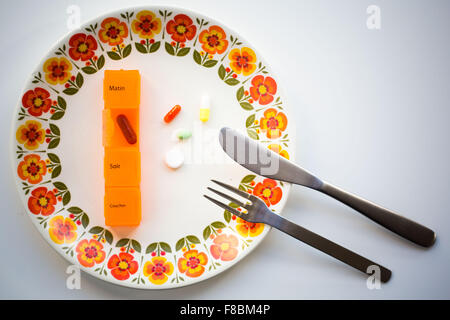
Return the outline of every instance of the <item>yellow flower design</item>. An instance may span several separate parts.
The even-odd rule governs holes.
[[[50,84],[55,85],[59,84],[63,84],[69,80],[71,76],[72,64],[64,57],[56,58],[58,57],[54,57],[47,60],[46,61],[43,66],[43,70],[45,74],[45,80]]]
[[[60,215],[53,218],[49,221],[49,233],[50,237],[54,242],[58,244],[62,244],[66,243],[67,244],[71,243],[75,241],[77,237],[77,227],[73,220],[69,218],[65,218]]]
[[[247,47],[240,48],[242,49],[236,48],[231,50],[228,56],[230,61],[230,66],[233,71],[237,74],[243,74],[243,76],[247,76],[253,73],[256,69],[256,62],[257,60],[256,55],[253,50]]]
[[[34,120],[30,120],[25,122],[25,124],[20,126],[16,132],[16,138],[19,143],[23,144],[26,149],[30,150],[34,150],[38,148],[40,144],[42,144],[45,140],[45,132],[40,122]]]
[[[260,223],[251,223],[244,220],[240,218],[237,218],[236,223],[237,221],[236,229],[239,234],[244,237],[255,237],[261,234],[264,229],[264,224]]]
[[[282,148],[279,144],[271,144],[267,147],[274,152],[279,154],[281,156],[289,160],[289,155],[287,151],[283,149]]]
[[[132,21],[131,28],[135,34],[139,34],[140,38],[147,39],[152,39],[155,35],[160,33],[162,25],[160,19],[156,17],[156,16],[153,12],[146,10],[140,12],[136,15],[136,19]]]
[[[164,283],[168,280],[168,276],[169,276],[174,272],[174,267],[172,263],[168,261],[165,257],[161,257],[153,257],[152,260],[145,263],[143,271],[144,276],[148,277],[149,281],[154,284],[159,285]]]

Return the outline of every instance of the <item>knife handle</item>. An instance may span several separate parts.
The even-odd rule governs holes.
[[[322,186],[317,189],[319,191],[330,196],[354,209],[367,217],[397,234],[415,243],[424,247],[429,247],[434,244],[436,237],[435,232],[428,228],[420,224],[406,218],[391,211],[359,197],[345,191],[325,182],[323,182]]]

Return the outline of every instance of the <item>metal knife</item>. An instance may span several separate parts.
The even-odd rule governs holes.
[[[380,206],[347,192],[320,179],[301,167],[270,150],[266,147],[242,134],[236,130],[225,127],[220,130],[219,140],[224,151],[234,160],[247,169],[259,175],[274,179],[304,186],[321,192],[345,204],[393,232],[415,243],[424,247],[430,247],[435,243],[436,236],[434,231],[420,224]]]

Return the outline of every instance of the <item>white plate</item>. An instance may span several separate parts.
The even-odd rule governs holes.
[[[218,140],[218,130],[223,126],[233,127],[292,158],[293,129],[285,99],[275,77],[260,55],[237,33],[210,18],[194,12],[178,8],[150,6],[117,11],[88,22],[56,43],[32,74],[17,107],[13,125],[12,150],[18,190],[31,219],[42,235],[63,257],[92,275],[113,283],[131,287],[150,289],[169,288],[195,283],[224,271],[250,252],[267,234],[269,227],[259,224],[248,224],[223,211],[202,197],[212,178],[234,185],[263,197],[275,212],[280,213],[288,195],[289,185],[255,176],[229,159],[221,149]],[[111,228],[105,226],[103,212],[104,181],[103,174],[102,119],[102,82],[104,69],[139,69],[142,78],[140,116],[142,222],[138,228]],[[185,164],[175,172],[164,165],[164,153],[178,143],[171,139],[173,131],[182,127],[192,130],[194,136],[180,145],[185,154]],[[211,114],[209,122],[199,122],[199,109],[203,93],[211,97]],[[162,122],[163,115],[175,104],[182,105],[182,111],[169,125]]]

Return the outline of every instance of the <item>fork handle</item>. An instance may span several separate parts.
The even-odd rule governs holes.
[[[429,247],[433,245],[436,237],[434,231],[418,223],[408,219],[391,211],[359,197],[347,192],[328,183],[323,182],[323,185],[318,190],[330,196],[356,210],[372,220],[385,227],[395,233],[415,243],[425,247]]]
[[[367,274],[368,267],[374,265],[380,267],[380,280],[384,283],[388,281],[392,274],[390,270],[366,258],[331,241],[278,215],[271,215],[264,223],[268,224],[281,231],[286,233],[299,240],[333,257]]]

